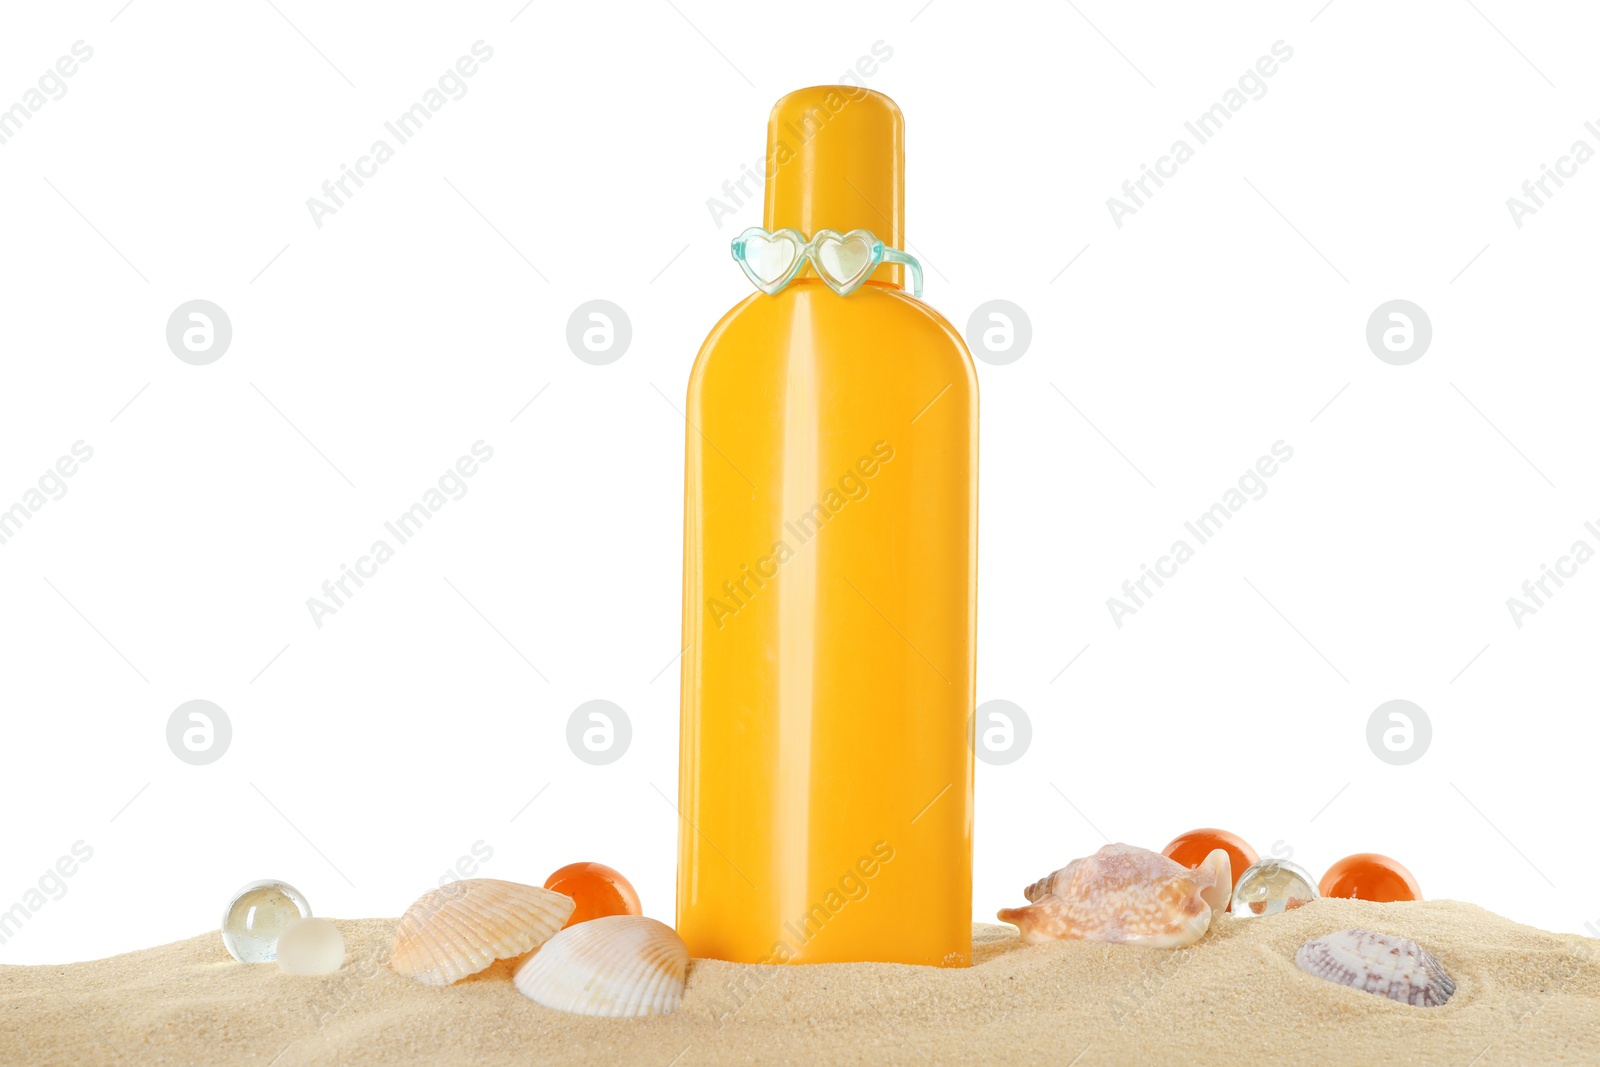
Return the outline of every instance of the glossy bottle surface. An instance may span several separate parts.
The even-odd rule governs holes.
[[[742,303],[714,330],[694,368],[688,398],[685,625],[678,928],[694,955],[750,962],[883,961],[951,965],[970,962],[972,754],[969,739],[974,657],[976,510],[976,387],[971,362],[954,330],[918,300],[874,283],[844,299],[811,279]]]

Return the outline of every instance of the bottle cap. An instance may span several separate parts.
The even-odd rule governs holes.
[[[848,85],[826,85],[801,89],[783,96],[775,105],[769,118],[764,223],[768,232],[791,226],[810,240],[819,229],[832,229],[844,234],[857,228],[869,230],[886,245],[904,250],[904,167],[903,116],[894,101],[880,93]],[[868,279],[905,288],[904,266],[885,262]],[[802,277],[815,276],[809,263]]]

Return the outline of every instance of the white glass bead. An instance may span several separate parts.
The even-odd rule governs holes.
[[[277,960],[282,971],[287,974],[302,975],[322,975],[336,972],[343,966],[345,947],[342,935],[332,923],[322,918],[291,918],[280,937],[277,946]]]

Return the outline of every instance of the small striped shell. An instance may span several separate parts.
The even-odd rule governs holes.
[[[1295,961],[1298,968],[1313,976],[1418,1007],[1432,1007],[1444,1004],[1455,992],[1455,982],[1445,971],[1440,961],[1414,940],[1353,927],[1305,942],[1296,953]]]
[[[576,906],[573,898],[546,889],[493,879],[470,879],[450,883],[417,899],[399,920],[389,962],[392,970],[428,985],[445,986],[485,969],[497,960],[523,955],[543,944],[564,925]]]
[[[518,989],[535,1002],[553,1009],[590,1016],[631,1017],[667,1014],[677,1009],[685,989],[689,953],[679,934],[661,922],[643,916],[615,915],[591,919],[562,930],[517,969],[513,978]]]

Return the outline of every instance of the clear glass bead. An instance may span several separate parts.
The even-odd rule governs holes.
[[[311,907],[302,893],[286,883],[274,880],[262,880],[245,885],[233,898],[225,911],[221,927],[222,940],[228,952],[243,964],[276,961],[278,940],[289,920],[311,916]]]
[[[1236,883],[1231,910],[1234,915],[1247,918],[1255,916],[1278,914],[1286,910],[1303,905],[1319,895],[1314,881],[1308,872],[1288,860],[1264,859],[1247,868]]]

